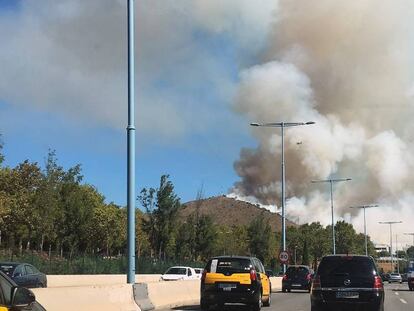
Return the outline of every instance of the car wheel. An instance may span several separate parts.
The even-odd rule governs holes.
[[[285,293],[286,293],[286,288],[282,288],[282,292]]]
[[[290,293],[291,291],[290,287],[289,289],[286,290]]]
[[[270,292],[267,300],[263,301],[263,306],[269,307],[271,304],[271,292]]]
[[[324,309],[316,307],[311,305],[311,311],[321,311]]]
[[[252,311],[260,311],[263,304],[262,299],[262,294],[260,293],[257,300],[253,306],[252,309]]]

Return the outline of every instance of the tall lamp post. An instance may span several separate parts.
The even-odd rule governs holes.
[[[388,221],[386,222],[379,222],[379,224],[389,225],[390,229],[390,250],[391,260],[392,272],[394,272],[393,257],[393,250],[392,246],[393,241],[392,234],[392,225],[394,224],[398,224],[403,222],[401,221]]]
[[[364,226],[365,244],[365,253],[367,257],[368,255],[368,245],[367,236],[366,219],[366,209],[369,208],[377,207],[380,205],[376,204],[372,204],[371,205],[367,205],[353,206],[349,207],[355,209],[356,208],[363,209],[364,221]]]
[[[285,128],[306,125],[311,125],[316,123],[309,120],[309,122],[287,122],[265,123],[262,124],[258,123],[251,123],[250,126],[261,127],[272,127],[281,128],[282,151],[281,160],[281,166],[282,172],[281,181],[282,187],[281,185],[282,195],[281,201],[282,213],[282,250],[286,252],[286,228],[285,205],[285,171],[284,148],[284,132]],[[287,265],[283,264],[283,272],[286,273],[286,266]]]
[[[134,14],[134,0],[128,0],[128,6],[127,10],[128,20],[128,115],[127,138],[127,221],[127,252],[128,256],[127,279],[127,283],[131,284],[135,283],[135,126],[134,105],[135,101],[134,90]]]
[[[313,180],[310,182],[315,183],[330,183],[330,190],[331,208],[332,228],[332,243],[333,253],[335,256],[336,252],[335,231],[334,214],[333,192],[333,183],[339,182],[343,182],[353,180],[350,178],[338,178],[336,179],[317,180]]]

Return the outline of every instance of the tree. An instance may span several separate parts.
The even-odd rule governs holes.
[[[125,243],[125,234],[123,228],[125,228],[124,221],[127,220],[123,217],[121,209],[116,204],[110,203],[112,204],[99,204],[93,209],[92,226],[90,226],[91,232],[93,239],[92,243],[94,248],[98,248],[100,250],[104,250],[106,256],[110,256],[113,250],[118,249]]]
[[[2,177],[0,183],[0,190],[7,199],[2,201],[7,204],[3,211],[5,214],[2,218],[5,224],[6,231],[9,238],[9,246],[13,249],[17,239],[20,251],[22,251],[24,239],[27,242],[25,247],[29,248],[32,237],[34,233],[37,216],[36,210],[32,208],[34,200],[40,185],[42,176],[41,171],[37,163],[31,163],[27,160],[12,169],[7,168],[2,170]]]
[[[1,166],[4,160],[3,149],[4,145],[2,140],[2,136],[0,133],[0,166]]]
[[[407,254],[408,258],[413,259],[414,259],[414,246],[412,246],[407,249]]]
[[[171,181],[168,180],[169,175],[162,175],[160,181],[160,185],[158,189],[151,188],[147,190],[146,187],[142,190],[138,199],[145,210],[149,219],[144,221],[144,227],[148,234],[153,252],[153,253],[157,253],[159,258],[168,257],[168,253],[170,254],[174,252],[175,246],[175,239],[173,233],[176,228],[177,221],[176,216],[181,206],[180,201],[176,194],[174,192],[174,187]]]
[[[364,244],[357,243],[357,235],[355,230],[352,225],[343,221],[338,221],[335,226],[335,230],[336,234],[335,238],[336,242],[336,252],[339,254],[365,254],[364,248]]]
[[[263,212],[258,217],[251,222],[248,228],[249,245],[251,253],[255,255],[258,258],[264,263],[270,260],[271,254],[271,233],[272,235],[271,228],[269,222],[265,220]]]

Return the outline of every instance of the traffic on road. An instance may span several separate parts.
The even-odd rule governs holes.
[[[288,311],[311,311],[310,294],[305,291],[294,291],[296,292],[286,293],[279,292],[271,294],[273,302],[271,306],[267,308],[262,309],[266,311],[275,311],[279,310]],[[384,286],[385,297],[384,306],[384,310],[401,311],[412,311],[414,308],[414,295],[408,289],[406,284],[400,284],[396,283],[390,284],[386,283]],[[233,305],[227,305],[221,309],[217,309],[217,311],[250,311],[249,307],[235,304]],[[186,311],[200,311],[200,306],[196,305],[192,306],[180,307],[161,310],[164,311],[170,311],[174,310],[177,311],[181,310]],[[364,311],[366,309],[360,309]]]

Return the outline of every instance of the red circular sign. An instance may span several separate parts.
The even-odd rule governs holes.
[[[284,251],[282,251],[281,253],[280,251],[279,258],[280,262],[283,264],[285,264],[289,262],[289,256],[288,252]]]

